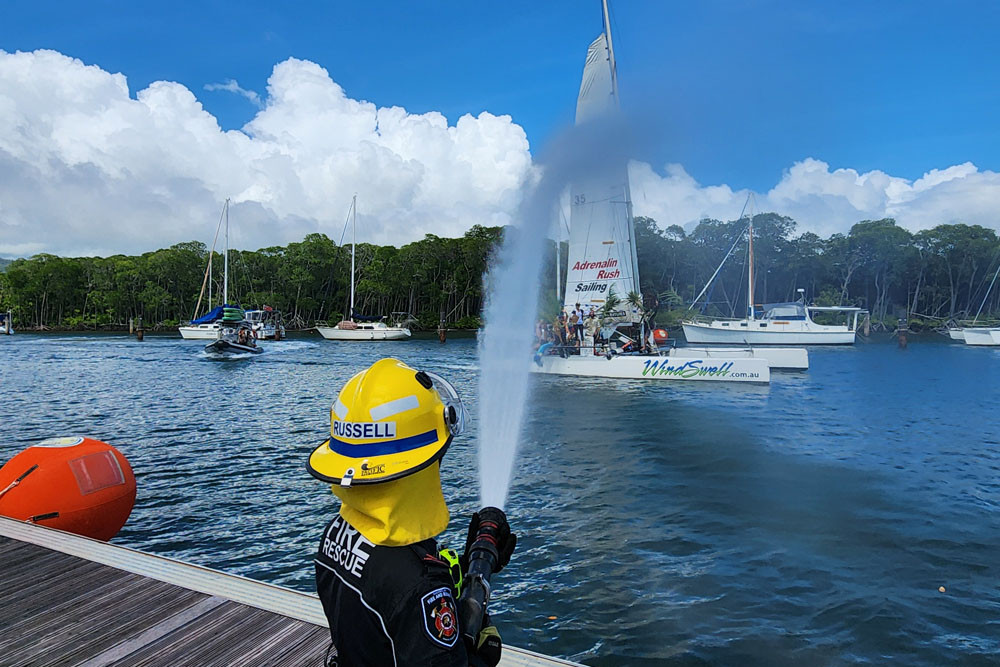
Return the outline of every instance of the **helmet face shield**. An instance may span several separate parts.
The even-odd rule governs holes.
[[[427,371],[423,372],[432,380],[433,384],[445,406],[445,421],[452,435],[457,436],[464,432],[467,418],[467,413],[462,401],[453,385],[438,374]]]

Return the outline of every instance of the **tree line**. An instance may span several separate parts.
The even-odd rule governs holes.
[[[796,234],[796,221],[774,213],[754,215],[755,303],[794,301],[802,287],[806,301],[820,305],[854,305],[869,309],[876,324],[902,317],[926,323],[974,317],[981,305],[985,316],[1000,312],[1000,287],[987,292],[1000,258],[1000,240],[994,230],[977,225],[947,224],[911,234],[890,219],[860,221],[847,232],[824,239],[812,233]],[[202,242],[188,242],[136,256],[67,258],[46,254],[11,261],[0,275],[0,308],[12,311],[19,328],[126,328],[130,319],[142,317],[147,326],[172,327],[208,311],[207,297],[195,313],[210,253]],[[423,327],[433,328],[442,320],[456,328],[476,328],[483,306],[483,276],[504,232],[503,228],[474,226],[462,238],[427,237],[401,247],[358,244],[355,313],[370,315],[411,312]],[[692,302],[735,242],[736,248],[708,293],[693,309],[713,316],[741,316],[746,310],[746,219],[731,221],[704,219],[688,232],[676,225],[661,229],[651,217],[635,218],[637,250],[643,295],[660,297],[659,323],[669,326],[691,314]],[[323,234],[310,234],[301,242],[252,251],[230,250],[230,301],[247,308],[268,305],[281,311],[292,328],[310,327],[314,322],[334,323],[348,314],[350,245],[339,246]],[[555,295],[555,247],[552,243],[542,272],[542,309],[553,312],[559,307]],[[212,306],[221,303],[223,257],[214,252],[211,271]],[[566,243],[560,253],[565,277]]]
[[[210,275],[211,305],[205,289],[200,309],[196,311],[209,260],[209,250],[202,242],[188,242],[136,256],[66,258],[47,254],[12,261],[0,275],[0,308],[12,310],[15,322],[22,328],[126,329],[130,320],[141,317],[146,326],[169,328],[208,312],[209,306],[223,303],[223,256],[213,252]],[[355,314],[366,315],[405,312],[415,314],[422,326],[435,327],[441,319],[460,329],[478,326],[482,303],[482,275],[489,256],[500,240],[502,228],[474,226],[461,238],[443,238],[432,235],[401,247],[357,244]],[[229,303],[251,308],[268,305],[283,313],[287,327],[304,328],[318,322],[335,323],[349,314],[350,245],[339,246],[323,234],[310,234],[301,242],[251,251],[229,250]]]
[[[900,316],[919,324],[973,318],[981,308],[986,316],[1000,311],[1000,286],[989,289],[1000,261],[1000,240],[994,230],[979,225],[945,224],[913,233],[897,225],[893,219],[867,220],[854,224],[847,234],[834,234],[825,240],[810,232],[795,235],[796,222],[773,212],[753,216],[754,242],[755,304],[797,300],[800,287],[806,302],[818,305],[851,305],[869,309],[873,322],[893,325]],[[741,317],[747,310],[747,218],[737,221],[702,220],[690,233],[675,225],[661,230],[652,219],[637,217],[636,226],[638,256],[644,294],[657,293],[676,303],[692,304],[736,239],[738,245],[708,293],[695,307],[706,314]]]

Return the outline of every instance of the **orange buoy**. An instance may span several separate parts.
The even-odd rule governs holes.
[[[0,515],[107,541],[117,534],[130,515],[136,496],[136,480],[127,459],[111,445],[90,437],[51,438],[28,448],[10,459],[0,470]]]
[[[668,340],[668,332],[664,329],[655,329],[653,332],[653,336],[654,342],[658,345],[663,343]]]

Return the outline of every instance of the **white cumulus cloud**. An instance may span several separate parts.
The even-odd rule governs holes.
[[[474,224],[501,225],[512,222],[525,186],[537,176],[524,131],[508,116],[464,115],[452,126],[440,113],[413,114],[397,106],[381,107],[349,96],[319,64],[291,58],[274,66],[263,98],[232,80],[206,88],[234,92],[262,105],[243,129],[224,131],[191,90],[178,83],[158,81],[132,94],[125,77],[53,51],[0,52],[0,255],[28,255],[39,252],[78,255],[146,251],[191,239],[210,240],[224,198],[232,197],[231,218],[237,247],[252,248],[289,243],[318,230],[338,240],[352,194],[359,194],[359,240],[398,245],[431,234],[457,237]],[[808,158],[793,164],[769,191],[757,193],[757,209],[788,215],[799,221],[799,229],[824,235],[847,231],[855,221],[892,216],[912,231],[954,221],[998,227],[1000,204],[1000,174],[965,163],[931,171],[912,181],[879,171],[860,172]],[[703,217],[731,219],[739,215],[748,190],[698,182],[677,163],[658,168],[636,161],[630,166],[634,210],[665,225],[691,226]]]
[[[794,164],[769,191],[755,194],[758,211],[772,211],[795,218],[800,232],[811,231],[824,237],[837,232],[844,233],[859,220],[892,217],[901,225],[913,231],[948,223],[978,224],[997,229],[1000,225],[1000,173],[979,169],[970,163],[932,170],[913,182],[875,170],[863,173],[848,168],[832,169],[824,161],[808,158]],[[632,162],[630,170],[635,213],[656,219],[662,227],[675,224],[689,228],[703,217],[730,220],[739,216],[750,190],[734,190],[727,186],[701,185],[678,164],[669,164],[658,174],[648,163]]]
[[[307,233],[321,231],[337,239],[353,193],[359,197],[359,240],[397,244],[421,238],[425,233],[458,236],[474,224],[506,225],[519,200],[521,187],[532,168],[526,135],[508,116],[464,115],[452,126],[440,113],[412,114],[399,107],[382,108],[349,97],[321,66],[292,58],[273,67],[263,108],[241,131],[224,131],[188,88],[161,80],[131,96],[125,77],[52,51],[0,53],[0,254],[56,253],[74,255],[145,251],[190,239],[210,240],[224,198],[231,197],[234,237],[241,247],[254,248],[300,240]]]

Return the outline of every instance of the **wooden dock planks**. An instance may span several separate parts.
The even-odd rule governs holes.
[[[319,599],[311,595],[57,531],[0,517],[0,667],[250,667],[321,666],[330,640]],[[506,646],[500,667],[529,667],[569,665],[573,663]]]
[[[95,667],[134,665],[219,665],[321,665],[329,640],[328,629],[127,572],[0,536],[0,666]]]

